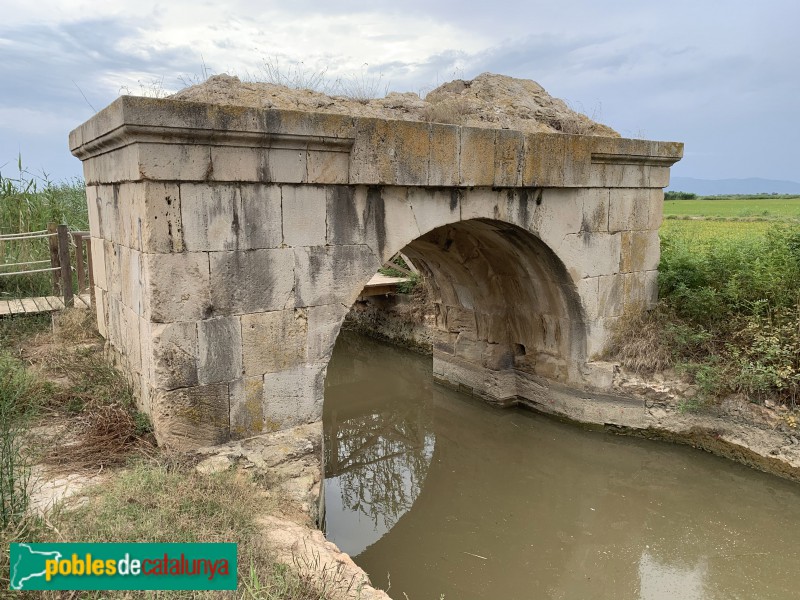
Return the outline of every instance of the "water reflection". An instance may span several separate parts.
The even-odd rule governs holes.
[[[431,377],[413,355],[401,356],[391,363],[370,364],[370,354],[364,352],[364,339],[344,334],[329,368],[333,375],[327,378],[324,423],[325,471],[325,503],[328,511],[339,516],[328,525],[326,532],[329,539],[349,549],[349,553],[358,553],[385,534],[413,504],[420,492],[434,451],[433,418],[430,408],[419,395],[409,399],[405,390],[419,385]]]
[[[688,448],[585,431],[523,411],[495,409],[430,383],[430,361],[359,337],[342,336],[329,370],[325,405],[327,530],[330,537],[355,559],[382,588],[391,583],[392,597],[461,599],[574,598],[664,599],[796,598],[795,572],[800,550],[800,494],[796,486]]]

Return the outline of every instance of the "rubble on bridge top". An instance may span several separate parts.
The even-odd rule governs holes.
[[[485,73],[469,81],[458,79],[444,84],[431,91],[423,98],[412,92],[401,93],[391,92],[382,98],[365,98],[363,90],[350,91],[350,96],[330,96],[320,92],[307,89],[296,89],[270,83],[245,82],[236,77],[224,74],[211,77],[203,83],[186,88],[173,95],[172,99],[227,105],[331,113],[375,118],[446,123],[476,127],[516,130],[535,133],[563,133],[610,137],[619,137],[618,133],[606,125],[595,122],[585,115],[573,110],[562,100],[553,97],[534,81],[489,73]]]

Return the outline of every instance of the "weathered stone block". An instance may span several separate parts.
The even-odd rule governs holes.
[[[144,314],[154,322],[170,322],[174,321],[200,319],[210,316],[211,308],[211,293],[209,283],[209,254],[196,252],[185,252],[178,254],[145,254],[143,274],[145,292],[143,296]]]
[[[576,286],[581,303],[583,307],[584,313],[587,318],[595,318],[600,315],[599,284],[600,277],[589,277],[577,281]]]
[[[486,344],[482,341],[476,341],[473,337],[463,333],[459,333],[456,339],[455,346],[455,355],[465,360],[477,363],[479,364]]]
[[[265,373],[271,373],[298,366],[306,361],[306,351],[308,327],[308,317],[305,309],[289,309],[244,315],[241,319],[243,364],[245,376],[259,376]]]
[[[524,133],[511,130],[495,130],[495,153],[494,176],[494,187],[517,187],[521,185],[522,179],[522,172],[524,165]]]
[[[350,159],[349,153],[341,152],[332,152],[316,150],[309,150],[307,153],[307,177],[308,183],[315,184],[347,184],[349,179]]]
[[[409,243],[420,236],[420,232],[408,199],[408,188],[402,187],[381,188],[377,187],[371,187],[366,190],[366,212],[363,220],[365,229],[365,239],[379,257],[382,264]]]
[[[106,263],[105,268],[109,294],[117,300],[121,300],[122,290],[122,274],[120,262],[120,247],[118,243],[104,241],[104,256]]]
[[[103,184],[111,182],[130,181],[140,180],[141,176],[139,169],[139,150],[138,145],[129,145],[121,148],[86,159],[83,163],[84,178],[87,184]]]
[[[424,234],[431,230],[444,225],[460,221],[460,208],[461,192],[455,189],[448,191],[438,191],[427,188],[410,188],[408,192],[408,200],[420,234]]]
[[[138,185],[139,193],[135,196],[137,203],[134,209],[137,220],[136,227],[131,229],[136,233],[139,242],[135,247],[140,248],[144,252],[159,253],[182,252],[184,248],[182,225],[180,189],[177,184],[156,182],[144,182]]]
[[[283,235],[285,244],[292,246],[324,246],[326,242],[326,188],[318,186],[288,186],[282,186]]]
[[[242,376],[242,327],[239,317],[220,317],[201,321],[197,324],[198,344],[198,378],[200,384],[229,382]]]
[[[364,221],[367,210],[367,188],[350,186],[328,186],[326,190],[327,244],[340,245],[363,244],[366,240],[364,228]]]
[[[477,340],[477,324],[474,310],[467,309],[457,306],[446,306],[446,326],[448,331],[467,334]]]
[[[509,213],[508,190],[494,190],[490,188],[463,189],[460,201],[462,220],[477,219],[495,219],[506,220]]]
[[[106,266],[105,247],[104,240],[93,236],[90,241],[92,256],[92,260],[93,278],[94,284],[104,290],[108,290],[108,285],[106,271]]]
[[[86,188],[86,197],[88,213],[89,228],[92,237],[101,237],[100,226],[100,209],[98,203],[97,186],[87,185]]]
[[[174,390],[170,391],[156,390],[152,400],[154,429],[158,443],[175,450],[184,451],[192,450],[204,446],[215,445],[227,441],[230,436],[229,409],[230,411],[228,384],[222,383]]]
[[[264,406],[265,426],[266,430],[277,430],[321,419],[324,394],[324,380],[326,369],[325,365],[313,364],[300,366],[274,373],[269,373],[264,376]]]
[[[191,251],[248,250],[280,247],[282,242],[281,217],[281,196],[280,187],[257,184],[243,186],[221,185],[210,186],[206,185],[184,184],[181,188],[181,200],[186,248]]]
[[[557,251],[559,246],[567,235],[580,233],[584,220],[584,201],[581,195],[577,190],[569,189],[544,189],[541,194],[539,204],[536,208],[529,229],[535,233],[552,249]],[[566,264],[571,267],[570,263]]]
[[[366,118],[357,120],[354,145],[351,153],[349,181],[371,185],[428,185],[428,161],[430,154],[430,125],[426,123],[387,121]]]
[[[295,279],[296,301],[295,306],[306,307],[341,303],[348,306],[353,304],[365,285],[381,265],[368,246],[361,245],[350,246],[323,246],[295,248]]]
[[[265,249],[233,252],[210,252],[210,269],[211,301],[214,313],[221,315],[241,314],[283,309],[294,304],[294,257],[292,249]]]
[[[486,344],[478,362],[484,367],[496,371],[513,368],[514,364],[514,352],[508,344]]]
[[[210,152],[211,168],[209,174],[209,179],[221,182],[256,182],[261,181],[265,166],[267,150],[258,147],[248,148],[225,146],[212,146]]]
[[[611,275],[605,275],[598,278],[599,284],[598,291],[599,297],[597,317],[612,317],[621,315],[623,311],[624,275],[620,274],[615,274]]]
[[[149,381],[156,388],[162,390],[169,390],[186,387],[195,386],[199,383],[198,372],[198,354],[197,323],[192,321],[162,324],[150,323],[143,330],[149,334],[149,344],[147,348],[150,354],[148,362],[149,366]]]
[[[609,189],[578,189],[574,191],[583,203],[581,230],[583,232],[608,232],[609,201]]]
[[[281,186],[269,185],[243,185],[240,191],[241,203],[241,219],[239,225],[239,249],[260,249],[279,248],[282,243],[281,198]]]
[[[140,143],[136,145],[138,153],[138,169],[136,177],[128,178],[128,180],[137,180],[141,179],[179,181],[207,181],[213,172],[213,166],[209,146],[184,144],[180,145]],[[112,181],[126,180],[114,178]]]
[[[292,149],[272,148],[268,150],[267,161],[267,177],[266,181],[278,183],[298,183],[305,182],[307,178],[306,153],[305,149]]]
[[[347,309],[342,303],[309,307],[307,311],[308,321],[307,360],[313,362],[324,360],[330,357],[346,313]]]
[[[453,355],[455,354],[455,344],[459,334],[437,329],[433,331],[432,338],[432,345],[434,350],[438,352]]]
[[[95,305],[98,330],[99,334],[104,338],[108,339],[107,322],[107,292],[101,288],[95,286]]]
[[[239,234],[241,219],[241,200],[238,187],[232,185],[182,184],[180,189],[181,197],[181,215],[185,248],[190,252],[207,251],[232,250],[239,248]]]
[[[495,131],[491,129],[471,128],[461,128],[461,147],[459,169],[459,185],[470,187],[483,186],[493,186],[495,179]]]
[[[430,154],[428,180],[428,186],[457,186],[459,182],[459,164],[460,128],[450,125],[431,123],[430,128]]]
[[[601,233],[580,233],[565,235],[563,240],[555,249],[558,256],[567,268],[574,281],[584,278],[619,272],[621,245],[621,236]]]
[[[264,412],[264,384],[262,375],[257,377],[244,377],[229,383],[230,405],[230,421],[231,437],[235,440],[263,432],[265,423]]]
[[[610,193],[609,216],[609,231],[612,232],[650,229],[650,223],[656,219],[651,216],[651,206],[650,202],[651,196],[649,190],[635,189],[612,189]]]
[[[143,314],[142,299],[142,284],[141,253],[123,246],[119,246],[118,249],[120,285],[121,285],[121,299],[124,304],[138,315]]]

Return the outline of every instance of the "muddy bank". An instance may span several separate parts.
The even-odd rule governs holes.
[[[396,294],[381,296],[373,296],[358,300],[347,315],[343,327],[349,330],[427,355],[432,354],[433,330],[436,320],[435,305],[429,302],[424,284],[417,284],[412,294]]]
[[[282,502],[278,514],[261,515],[258,519],[260,535],[275,554],[275,559],[296,570],[300,576],[310,576],[316,581],[318,589],[331,599],[389,600],[389,596],[371,586],[368,575],[334,544],[326,540],[319,528],[322,475],[322,423],[318,422],[198,450],[195,454],[199,461],[196,468],[200,473],[208,474],[231,470],[245,471],[266,490],[267,496],[273,495]]]

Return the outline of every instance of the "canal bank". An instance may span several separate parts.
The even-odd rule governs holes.
[[[733,395],[718,403],[700,402],[697,386],[689,383],[672,370],[644,377],[608,362],[606,370],[613,377],[612,394],[584,391],[553,384],[541,401],[521,400],[520,405],[558,418],[620,434],[686,444],[765,472],[795,481],[800,481],[800,433],[797,428],[800,417],[797,412],[779,404],[764,405],[751,402],[743,395]],[[435,335],[432,331],[437,319],[436,306],[430,302],[423,284],[412,293],[363,299],[357,302],[346,318],[345,329],[430,356]]]

